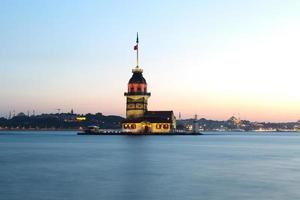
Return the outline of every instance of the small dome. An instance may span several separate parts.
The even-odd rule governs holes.
[[[129,83],[135,83],[146,84],[146,81],[142,74],[142,72],[136,71],[134,72],[133,73],[133,74],[129,81]]]

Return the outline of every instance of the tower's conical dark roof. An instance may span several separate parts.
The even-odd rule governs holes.
[[[129,83],[135,83],[144,84],[142,83],[146,84],[146,81],[142,74],[142,72],[136,71],[134,71],[132,76],[129,81]]]

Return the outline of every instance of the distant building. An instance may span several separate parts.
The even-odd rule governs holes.
[[[148,111],[148,98],[152,95],[147,90],[147,83],[143,75],[143,70],[139,67],[138,62],[138,37],[137,39],[137,43],[134,49],[137,51],[137,65],[132,71],[133,74],[131,78],[128,83],[128,91],[123,94],[126,96],[126,119],[122,123],[122,132],[141,133],[170,133],[174,131],[176,127],[176,119],[174,115],[173,111]]]
[[[21,112],[17,114],[17,117],[25,117],[26,116],[25,113]]]
[[[241,122],[240,118],[235,118],[237,117],[233,116],[228,119],[228,123],[229,123],[234,126],[240,126],[241,124]]]
[[[78,116],[77,118],[76,116],[76,121],[86,121],[86,117],[84,116]]]

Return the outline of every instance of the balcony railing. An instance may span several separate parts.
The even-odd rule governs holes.
[[[124,94],[125,96],[130,95],[142,95],[151,96],[151,93],[145,92],[125,92]]]

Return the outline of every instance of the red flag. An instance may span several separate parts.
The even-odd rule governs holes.
[[[134,50],[138,50],[138,44],[134,46]]]

